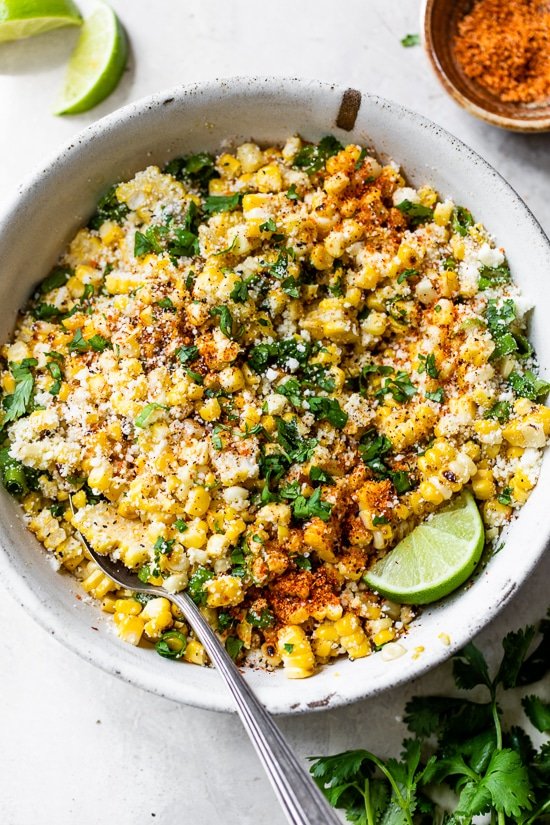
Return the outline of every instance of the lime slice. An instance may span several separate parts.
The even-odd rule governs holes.
[[[69,114],[85,112],[98,104],[112,92],[118,83],[126,65],[128,53],[127,39],[114,11],[104,3],[100,3],[84,22],[78,42],[70,60],[56,114]]]
[[[78,9],[71,0],[0,0],[0,42],[16,40],[34,36],[59,27],[74,25],[80,25],[82,21]]]
[[[400,603],[417,604],[427,604],[438,600],[452,592],[472,575],[482,554],[484,543],[484,529],[478,509],[471,493],[463,490],[451,503],[418,526],[384,557],[373,565],[364,576],[366,583],[385,597]]]

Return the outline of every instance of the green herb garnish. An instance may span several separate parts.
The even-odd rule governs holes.
[[[303,170],[310,176],[324,168],[328,158],[336,154],[342,150],[343,146],[337,139],[332,136],[326,136],[317,144],[310,144],[303,147],[295,156],[293,162],[293,166]]]

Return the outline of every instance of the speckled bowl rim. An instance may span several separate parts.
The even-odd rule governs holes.
[[[402,667],[389,665],[386,678],[373,684],[361,678],[364,660],[331,665],[309,680],[281,682],[277,676],[245,668],[246,676],[271,712],[285,714],[307,712],[340,706],[381,693],[418,677],[446,660],[495,618],[534,569],[544,552],[550,532],[547,520],[541,520],[531,505],[533,499],[541,499],[537,489],[522,512],[522,524],[526,526],[531,512],[533,540],[522,556],[520,569],[511,574],[504,571],[496,583],[500,588],[486,604],[465,617],[447,645],[435,642],[438,629],[445,630],[445,622],[438,624],[437,617],[444,607],[429,608],[415,623],[410,635],[412,642],[415,630],[429,621],[434,643],[421,657],[408,656]],[[211,670],[201,668],[201,684],[188,685],[183,668],[195,666],[178,665],[160,659],[158,673],[144,670],[135,651],[141,650],[93,633],[85,639],[52,598],[45,606],[39,575],[18,561],[15,538],[29,536],[16,509],[10,509],[0,524],[0,582],[7,587],[18,603],[51,635],[82,658],[129,683],[168,699],[218,711],[234,711],[234,704]],[[234,77],[177,87],[141,99],[94,123],[68,142],[46,165],[25,180],[0,217],[0,243],[9,230],[14,215],[29,206],[35,192],[50,179],[60,178],[72,155],[101,135],[118,132],[126,123],[147,113],[165,111],[170,104],[203,97],[206,102],[223,94],[228,106],[237,97],[271,95],[278,99],[293,95],[301,100],[311,99],[328,108],[326,131],[338,132],[330,118],[337,113],[338,101],[350,93],[345,87],[304,79]],[[475,152],[439,126],[400,105],[363,91],[363,99],[379,114],[386,112],[420,133],[430,133],[444,146],[447,154],[458,152],[467,167],[478,170],[487,184],[489,180],[514,210],[522,232],[536,249],[539,260],[550,266],[550,244],[538,222],[517,194],[493,168]],[[467,589],[445,601],[444,608],[449,610],[463,599],[472,602]],[[407,170],[407,156],[397,158]],[[485,570],[479,577],[480,583],[487,575]],[[64,586],[68,588],[70,579],[64,578]]]
[[[478,105],[466,95],[453,83],[440,62],[438,53],[433,43],[431,28],[431,18],[433,9],[439,0],[423,0],[420,18],[423,35],[423,45],[431,65],[439,81],[447,93],[467,112],[489,124],[506,130],[521,133],[544,133],[550,131],[550,115],[538,118],[532,118],[512,117],[498,114]]]

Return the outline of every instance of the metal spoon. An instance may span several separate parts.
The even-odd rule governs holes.
[[[96,553],[82,534],[77,534],[93,559],[106,575],[123,588],[155,596],[164,596],[177,605],[203,645],[210,659],[220,673],[236,702],[237,710],[246,731],[258,755],[288,821],[294,825],[339,825],[340,821],[294,753],[271,717],[255,695],[219,639],[196,605],[186,593],[172,594],[162,587],[143,583],[123,565]]]

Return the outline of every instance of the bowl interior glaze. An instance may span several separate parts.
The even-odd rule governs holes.
[[[428,183],[470,209],[506,247],[512,271],[526,294],[537,301],[531,334],[542,364],[550,365],[550,332],[543,320],[550,316],[550,290],[542,288],[550,271],[550,247],[538,223],[508,184],[481,158],[441,128],[398,105],[379,98],[312,81],[276,79],[234,79],[172,89],[123,108],[84,131],[23,185],[0,219],[0,341],[7,340],[18,310],[55,261],[64,245],[91,214],[99,196],[114,181],[125,179],[151,163],[161,164],[180,153],[217,149],[222,141],[235,142],[252,139],[268,145],[297,132],[313,141],[331,132],[341,140],[373,146],[383,158],[395,158],[414,184]],[[510,530],[505,547],[473,581],[448,599],[425,610],[403,642],[407,654],[390,663],[377,654],[354,662],[341,659],[307,680],[289,681],[281,670],[272,674],[250,669],[245,674],[272,713],[306,712],[356,701],[412,679],[449,656],[491,620],[530,573],[544,551],[550,531],[547,501],[550,490],[550,470],[547,456],[538,486]],[[70,576],[57,573],[24,524],[18,504],[2,489],[0,493],[0,576],[18,600],[47,631],[84,658],[131,683],[171,699],[217,710],[232,710],[232,704],[214,671],[163,659],[153,651],[124,644],[113,633],[111,622],[96,606],[76,598],[78,586]],[[446,647],[438,637],[447,633],[452,643]],[[418,658],[411,655],[417,647],[425,648]]]

